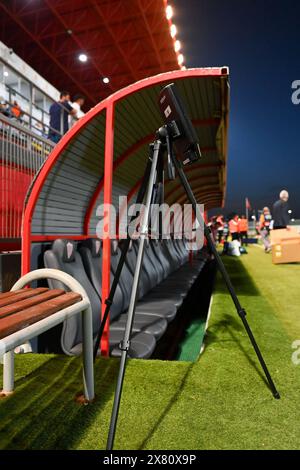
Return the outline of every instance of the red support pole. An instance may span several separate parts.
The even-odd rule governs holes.
[[[104,185],[103,190],[105,207],[108,208],[108,204],[112,203],[113,166],[114,140],[114,103],[110,102],[107,107],[106,120],[105,145],[104,177]],[[107,215],[108,225],[104,229],[106,233],[103,238],[102,276],[102,312],[101,316],[103,317],[106,307],[105,300],[108,298],[110,290],[110,278],[111,244],[110,235],[111,214],[110,211]],[[109,317],[106,323],[101,342],[101,353],[104,357],[109,355]]]
[[[23,276],[29,272],[30,272],[31,264],[31,237],[30,239],[31,231],[31,219],[26,221],[24,221],[22,227],[23,228],[22,233],[22,248],[21,269],[21,275]]]

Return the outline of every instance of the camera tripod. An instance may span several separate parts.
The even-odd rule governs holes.
[[[246,318],[246,312],[240,303],[225,267],[215,245],[210,229],[205,223],[190,185],[187,179],[181,164],[177,159],[172,150],[172,138],[168,125],[166,125],[157,130],[156,139],[150,146],[150,152],[143,182],[140,188],[136,203],[140,203],[145,199],[145,209],[142,215],[140,229],[139,245],[133,282],[124,337],[120,345],[121,353],[120,363],[107,443],[107,450],[111,450],[113,446],[117,422],[128,353],[130,348],[130,338],[134,320],[138,286],[142,265],[145,242],[148,236],[148,226],[150,218],[151,206],[156,193],[160,192],[163,181],[164,154],[167,150],[168,160],[168,173],[174,178],[176,172],[191,204],[198,223],[204,227],[204,233],[208,246],[216,261],[218,268],[222,275],[237,312],[242,322],[263,370],[274,398],[279,399],[280,397]],[[96,341],[94,352],[94,358],[96,357],[104,327],[107,320],[110,308],[126,257],[130,242],[130,238],[128,236],[123,245],[119,261],[108,299],[105,301],[106,307]]]

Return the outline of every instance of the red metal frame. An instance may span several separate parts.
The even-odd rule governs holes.
[[[49,173],[58,160],[60,155],[69,143],[84,126],[97,115],[106,110],[105,155],[104,173],[103,184],[101,179],[99,184],[103,186],[104,192],[104,203],[111,203],[113,175],[114,169],[130,156],[134,150],[130,149],[116,161],[114,167],[113,156],[114,124],[114,113],[115,103],[140,90],[155,85],[178,79],[183,79],[189,77],[212,76],[225,76],[229,74],[227,68],[211,68],[209,69],[194,69],[168,72],[148,78],[142,80],[116,92],[104,100],[96,106],[88,113],[75,125],[68,132],[54,148],[38,175],[30,193],[23,217],[22,232],[22,273],[23,275],[30,271],[30,263],[31,243],[37,241],[41,242],[56,239],[55,235],[31,235],[31,225],[33,213],[40,193]],[[102,299],[106,298],[108,294],[110,286],[110,239],[103,241],[103,274]],[[84,229],[88,227],[89,218],[92,212],[92,204],[98,198],[94,195],[87,210],[87,216]],[[108,352],[108,330],[106,330],[104,338],[101,345],[101,349],[106,355]],[[84,234],[76,236],[65,234],[64,237],[78,240],[88,238],[88,230],[83,230]],[[208,201],[214,194],[210,194],[209,198],[204,198]],[[94,193],[99,193],[99,185]],[[140,140],[136,145],[143,145]],[[102,303],[102,311],[103,313],[104,303]],[[201,195],[201,192],[195,195]],[[132,191],[136,190],[135,186]]]
[[[111,204],[112,200],[113,169],[114,134],[114,103],[111,103],[107,109],[106,125],[105,142],[106,140],[105,151],[104,173],[105,175],[104,184],[104,204]],[[102,273],[102,318],[106,307],[105,300],[108,298],[110,290],[110,268],[111,246],[111,241],[109,237],[105,237],[103,240]],[[109,317],[105,325],[101,342],[101,351],[103,355],[108,356],[109,354]],[[107,232],[110,233],[110,223],[108,222]],[[108,220],[110,220],[110,214],[108,214]]]

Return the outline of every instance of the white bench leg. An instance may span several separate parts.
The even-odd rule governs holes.
[[[10,351],[6,353],[5,353],[3,357],[3,389],[2,393],[5,395],[8,395],[12,393],[14,389],[14,351]]]
[[[92,319],[92,312],[90,307],[82,312],[82,321],[83,343],[83,375],[84,395],[86,400],[90,401],[94,399],[94,373],[93,350],[93,342]]]

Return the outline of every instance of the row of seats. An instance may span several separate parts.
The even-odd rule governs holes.
[[[204,265],[205,261],[204,257],[198,256],[192,266],[188,262],[188,253],[184,241],[180,239],[160,241],[156,240],[146,241],[140,279],[138,287],[138,300],[136,307],[129,356],[139,358],[149,358],[155,349],[157,340],[161,338],[167,328],[168,323],[172,321]],[[44,253],[44,266],[50,268],[59,269],[71,275],[81,283],[88,295],[91,303],[93,314],[93,329],[95,338],[100,325],[102,274],[102,247],[99,239],[89,239],[79,244],[71,240],[58,239],[53,243],[52,248]],[[137,258],[138,246],[139,241],[132,241],[130,245],[110,312],[110,332],[109,336],[110,352],[112,356],[120,356],[119,343],[123,338]],[[69,319],[65,322],[61,336],[61,347],[66,354],[81,354],[82,335],[81,322],[79,318],[74,317]],[[113,281],[121,254],[121,250],[117,241],[112,241],[111,254],[111,283]],[[49,281],[49,287],[58,288],[62,287],[58,281]]]

